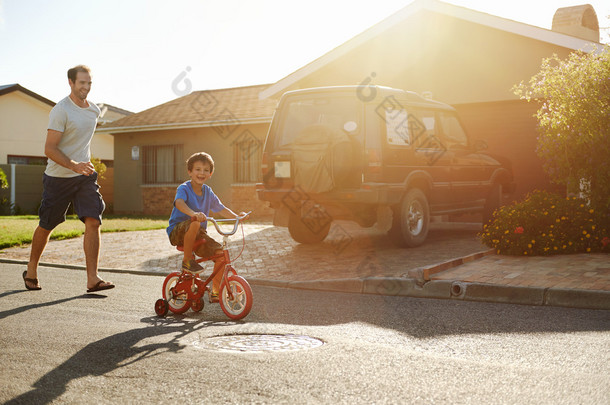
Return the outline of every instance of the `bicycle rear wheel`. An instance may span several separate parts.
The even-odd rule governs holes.
[[[169,309],[174,313],[181,314],[187,311],[190,306],[188,302],[188,294],[186,291],[182,291],[176,288],[181,274],[180,272],[172,272],[164,280],[162,294],[163,292],[163,298],[168,301]]]

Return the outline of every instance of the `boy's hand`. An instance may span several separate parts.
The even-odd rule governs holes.
[[[207,218],[205,214],[201,212],[196,212],[192,217],[193,220],[195,220],[199,222],[203,222],[207,220]]]

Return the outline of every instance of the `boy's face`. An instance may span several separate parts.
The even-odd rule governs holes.
[[[212,175],[211,169],[209,163],[205,163],[200,161],[196,161],[193,165],[192,170],[188,171],[188,173],[192,183],[199,186],[203,185]]]

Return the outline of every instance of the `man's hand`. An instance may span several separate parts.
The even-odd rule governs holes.
[[[90,162],[75,162],[71,169],[72,170],[77,173],[83,175],[88,176],[94,173],[95,171],[93,164]]]

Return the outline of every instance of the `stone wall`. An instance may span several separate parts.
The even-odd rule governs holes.
[[[143,202],[143,215],[164,215],[168,217],[170,216],[176,191],[176,185],[168,186],[141,187]]]

